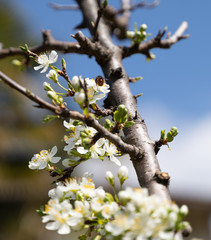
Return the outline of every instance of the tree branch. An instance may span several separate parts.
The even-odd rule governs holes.
[[[147,187],[151,195],[152,193],[164,199],[170,199],[168,187],[158,181],[155,174],[160,172],[160,168],[154,150],[154,142],[149,137],[145,123],[137,113],[137,108],[136,101],[131,92],[129,86],[129,79],[122,64],[122,50],[112,42],[110,34],[110,28],[104,21],[100,21],[98,29],[99,44],[111,50],[112,53],[106,62],[97,62],[99,63],[110,86],[111,91],[108,96],[105,102],[105,106],[109,109],[110,105],[114,107],[123,104],[127,107],[135,124],[129,128],[125,128],[124,132],[125,134],[125,142],[135,146],[141,150],[141,155],[130,155],[132,161],[136,171],[139,182],[142,187]],[[87,23],[86,27],[92,32],[92,28],[89,23],[95,19],[96,19],[98,6],[93,0],[77,0],[86,23]]]
[[[119,150],[124,153],[127,153],[134,156],[141,155],[141,153],[140,149],[132,145],[125,143],[119,136],[112,133],[107,130],[95,119],[89,116],[82,115],[82,114],[76,111],[71,111],[66,107],[64,105],[58,106],[49,103],[39,97],[35,94],[29,90],[23,87],[19,84],[0,71],[0,78],[3,82],[9,86],[22,94],[34,102],[36,102],[40,108],[46,109],[64,118],[69,118],[81,121],[85,123],[89,126],[94,128],[98,131],[101,136],[107,139],[111,142],[116,145]]]
[[[157,36],[150,40],[142,43],[138,45],[133,45],[129,47],[123,47],[123,53],[122,51],[123,57],[124,58],[125,58],[137,53],[147,55],[145,56],[150,57],[149,49],[150,50],[156,48],[168,49],[169,48],[174,44],[183,39],[185,39],[189,37],[189,35],[183,35],[185,31],[186,31],[188,27],[188,23],[184,21],[181,24],[177,30],[174,34],[175,35],[170,36],[169,35],[167,39],[162,39],[162,38],[166,32],[166,29],[165,29],[157,34]]]
[[[50,50],[54,50],[59,51],[63,53],[68,53],[87,54],[88,56],[89,52],[88,49],[83,48],[82,49],[78,43],[70,42],[58,41],[54,39],[49,30],[43,30],[42,33],[43,37],[43,41],[42,45],[29,47],[29,50],[33,52],[38,54],[42,52]],[[0,59],[10,56],[19,55],[23,55],[23,56],[27,55],[19,48],[11,47],[7,49],[0,49]]]
[[[53,9],[58,10],[79,10],[79,7],[76,5],[66,5],[53,3],[49,3],[49,4]]]

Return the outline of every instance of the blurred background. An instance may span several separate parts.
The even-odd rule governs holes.
[[[151,51],[157,56],[155,60],[147,62],[144,56],[136,55],[124,60],[124,64],[129,77],[143,76],[143,80],[130,85],[134,95],[144,93],[138,100],[139,111],[147,124],[151,139],[159,139],[161,129],[169,130],[173,125],[179,129],[179,134],[171,145],[171,151],[163,147],[158,155],[162,171],[168,172],[171,177],[170,189],[173,198],[179,205],[184,204],[189,205],[190,213],[188,218],[193,228],[193,233],[191,237],[198,237],[211,240],[211,148],[210,144],[211,130],[211,83],[210,78],[211,74],[210,61],[211,52],[210,43],[211,32],[210,23],[211,2],[207,0],[201,2],[188,0],[184,1],[180,0],[175,1],[161,0],[159,6],[153,9],[139,9],[132,13],[129,30],[134,30],[134,21],[138,26],[144,23],[148,25],[147,32],[155,36],[159,30],[167,26],[169,31],[173,33],[184,20],[190,24],[187,32],[191,37],[176,44],[169,50],[155,49]],[[47,191],[52,188],[50,184],[53,180],[46,172],[34,172],[28,168],[28,162],[34,154],[57,145],[58,149],[58,156],[66,157],[62,150],[64,146],[63,136],[65,132],[62,121],[58,119],[46,124],[41,121],[48,112],[34,107],[32,102],[0,82],[0,240],[12,240],[69,239],[69,237],[59,236],[54,232],[46,230],[35,210],[48,201]],[[30,46],[42,44],[41,29],[51,30],[55,40],[74,41],[69,35],[77,33],[73,28],[81,22],[81,13],[77,11],[56,11],[50,5],[50,0],[0,0],[0,41],[4,48],[17,47],[26,43]],[[45,99],[45,94],[42,90],[42,83],[46,80],[45,75],[34,71],[32,66],[22,71],[10,63],[14,58],[0,59],[0,70],[19,83]],[[71,54],[59,57],[65,57],[69,76],[80,75],[87,77],[95,77],[102,74],[101,70],[94,60],[84,56]],[[104,162],[93,160],[88,163],[82,164],[75,174],[81,174],[86,171],[93,173],[98,185],[103,185],[105,181],[102,177],[106,170],[118,171],[118,167],[105,161]],[[122,159],[123,164],[130,168],[130,176],[125,185],[138,186],[135,173],[127,156]],[[57,0],[57,4],[75,4],[70,0]],[[124,45],[130,45],[129,41],[120,42],[114,39],[117,44]],[[116,1],[108,1],[118,7],[120,3]],[[75,105],[71,102],[71,109],[75,109]],[[87,31],[83,30],[84,34],[89,35]]]

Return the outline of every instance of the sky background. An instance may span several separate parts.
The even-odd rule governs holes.
[[[176,44],[170,49],[155,49],[151,51],[157,56],[155,60],[147,62],[145,56],[141,55],[136,55],[124,60],[124,66],[129,76],[133,77],[138,76],[142,76],[143,80],[131,85],[131,89],[134,95],[143,93],[143,96],[139,98],[138,102],[139,112],[147,124],[150,135],[153,139],[159,139],[160,130],[163,129],[169,130],[172,126],[177,126],[179,133],[174,142],[170,144],[171,152],[164,146],[158,155],[162,171],[169,172],[171,179],[171,192],[190,197],[201,198],[201,196],[207,200],[211,200],[211,140],[211,83],[210,78],[211,72],[210,63],[211,49],[210,45],[211,33],[210,21],[211,1],[209,0],[199,1],[185,0],[161,0],[159,6],[153,9],[140,9],[133,12],[131,19],[129,30],[133,30],[134,21],[139,25],[143,23],[148,25],[147,32],[155,36],[159,30],[167,26],[169,31],[174,33],[182,21],[187,21],[189,25],[187,32],[190,36],[188,40],[183,40]],[[69,36],[77,31],[72,29],[81,22],[81,13],[77,11],[56,11],[49,7],[50,0],[7,0],[22,17],[30,34],[41,43],[41,29],[50,29],[55,39],[69,41],[75,41]],[[100,68],[96,64],[94,59],[90,59],[86,56],[79,56],[72,54],[65,56],[68,66],[68,72],[71,77],[75,75],[81,75],[85,77],[94,77],[102,73]],[[73,4],[75,1],[67,0],[58,0],[54,3],[65,4]],[[129,45],[130,41],[119,42],[115,40],[116,44]],[[135,181],[135,174],[133,171],[130,178],[131,183]],[[113,3],[118,6],[119,1],[110,1],[108,2]],[[87,170],[87,165],[82,166]],[[84,33],[89,34],[85,29]]]

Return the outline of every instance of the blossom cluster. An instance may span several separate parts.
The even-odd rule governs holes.
[[[163,200],[154,195],[149,196],[147,189],[136,188],[134,189],[128,187],[124,190],[119,191],[115,198],[101,187],[96,188],[94,183],[89,174],[87,173],[81,178],[70,178],[63,182],[58,182],[56,187],[49,191],[49,195],[50,199],[42,212],[42,222],[46,224],[46,229],[51,230],[56,230],[60,234],[68,234],[72,231],[78,231],[82,229],[89,229],[82,238],[85,239],[92,234],[91,229],[100,236],[108,240],[112,238],[134,240],[132,239],[168,240],[173,239],[177,231],[187,227],[187,223],[183,221],[184,216],[187,215],[188,210],[185,204],[180,208],[174,203]],[[123,165],[118,172],[118,176],[119,180],[123,178],[126,179],[128,174],[128,169]],[[106,172],[106,178],[110,184],[111,178],[114,180],[112,172]]]
[[[85,88],[86,90],[89,104],[91,104],[95,103],[99,100],[105,97],[108,92],[110,92],[109,87],[109,85],[105,83],[105,81],[99,83],[97,80],[87,78],[83,78],[79,76],[74,76],[72,79],[72,83],[74,88],[76,92],[74,96],[74,100],[80,105],[81,105],[85,102],[86,98]]]
[[[94,159],[99,159],[103,160],[104,157],[109,157],[110,161],[116,163],[119,167],[121,164],[117,157],[119,153],[115,145],[110,142],[106,139],[104,138],[100,138],[94,143],[92,143],[93,138],[97,132],[94,128],[86,126],[86,125],[81,122],[70,119],[69,122],[65,121],[64,120],[64,125],[69,133],[69,134],[65,136],[65,141],[67,145],[63,149],[68,152],[69,158],[64,160],[63,161],[63,165],[66,167],[70,166],[73,164],[74,166],[74,159],[76,164],[77,164],[77,160],[82,159],[80,158],[87,159],[91,158]]]
[[[128,177],[128,171],[127,167],[123,166],[117,157],[124,153],[119,152],[116,146],[107,139],[98,134],[96,130],[77,120],[70,119],[63,123],[67,133],[64,137],[65,146],[63,150],[67,152],[68,157],[61,162],[66,169],[55,166],[61,159],[61,157],[56,157],[57,147],[55,146],[50,150],[43,150],[39,153],[34,155],[29,163],[29,168],[33,170],[39,170],[44,169],[60,177],[56,183],[56,187],[50,190],[48,194],[50,199],[43,209],[42,207],[39,212],[42,217],[42,222],[46,224],[46,229],[51,230],[56,230],[60,234],[69,234],[73,231],[88,230],[78,238],[85,240],[89,237],[95,235],[92,239],[140,240],[173,240],[177,232],[182,230],[188,226],[189,223],[182,221],[189,211],[185,205],[180,208],[173,202],[161,199],[154,195],[149,195],[147,189],[139,188],[134,189],[129,187],[122,189],[123,184]],[[33,68],[40,71],[44,74],[50,66],[51,70],[45,76],[66,91],[66,93],[56,93],[49,83],[44,82],[43,86],[49,98],[51,98],[53,103],[64,107],[62,95],[67,96],[73,96],[75,101],[84,110],[84,114],[89,113],[88,107],[94,110],[96,106],[96,102],[105,97],[106,94],[110,92],[109,86],[102,77],[99,76],[94,79],[84,78],[75,75],[72,80],[68,79],[68,90],[59,83],[59,75],[64,76],[66,72],[66,63],[62,59],[62,71],[51,65],[59,59],[56,51],[51,51],[50,55],[42,54],[35,59],[39,65]],[[114,191],[114,196],[103,189],[103,187],[96,187],[90,175],[86,172],[81,178],[75,177],[66,177],[65,170],[72,169],[82,162],[91,159],[97,159],[104,160],[105,157],[119,166],[121,166],[117,174],[120,186],[119,193],[116,192],[114,174],[108,170],[106,173],[106,179]],[[132,126],[134,123],[130,118],[127,108],[123,105],[119,105],[113,113],[113,122],[106,118],[104,126],[108,131],[116,130],[119,133],[123,128]],[[147,26],[143,24],[138,31],[135,25],[135,32],[128,32],[127,35],[136,44],[146,39],[147,35],[146,32]],[[168,139],[176,137],[177,129],[173,127],[167,135]],[[25,51],[29,52],[26,47]]]
[[[104,191],[102,187],[95,188],[93,181],[88,174],[84,174],[83,178],[71,178],[62,183],[60,181],[55,188],[50,190],[49,195],[51,198],[45,206],[43,213],[42,222],[47,223],[46,228],[50,230],[56,230],[60,234],[69,234],[73,230],[79,230],[86,227],[87,223],[98,224],[102,219],[106,222],[119,210],[119,206],[113,199],[112,195]]]
[[[80,76],[74,76],[71,81],[72,85],[68,87],[72,88],[70,90],[74,89],[74,99],[81,107],[85,103],[86,99],[87,98],[88,103],[91,104],[95,103],[106,96],[106,94],[110,92],[108,83],[106,84],[104,79],[100,77],[95,79],[83,78]],[[58,78],[60,70],[59,70],[54,66],[51,65],[56,62],[58,58],[58,56],[57,52],[53,50],[53,52],[52,50],[48,56],[46,53],[42,54],[37,57],[36,62],[41,65],[39,65],[34,67],[35,70],[38,70],[42,69],[40,73],[44,73],[47,71],[48,67],[52,68],[46,75],[47,78],[51,80],[59,86],[64,89],[68,92],[68,89],[66,89],[62,86],[60,84]],[[62,103],[61,98],[58,101],[58,97],[56,93],[52,88],[49,83],[44,82],[44,89],[48,91],[48,96],[55,102],[60,104]],[[65,63],[64,59],[62,59],[63,67]],[[47,90],[46,88],[47,85]]]
[[[106,224],[105,229],[113,236],[120,237],[117,239],[134,239],[167,240],[174,239],[175,233],[177,230],[181,230],[188,226],[188,223],[181,221],[187,214],[188,210],[186,205],[183,205],[180,209],[176,204],[169,201],[163,200],[155,195],[149,196],[147,189],[136,188],[134,189],[128,187],[124,190],[123,190],[118,193],[119,201],[121,205],[121,210],[116,213],[114,217],[110,222]]]
[[[126,34],[127,38],[131,39],[134,45],[135,44],[139,44],[143,41],[146,40],[147,37],[151,35],[146,33],[147,26],[146,24],[142,24],[138,30],[136,23],[134,26],[134,31],[127,31]]]

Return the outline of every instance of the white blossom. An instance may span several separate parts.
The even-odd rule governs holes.
[[[46,168],[48,163],[50,162],[52,163],[56,163],[62,158],[58,157],[54,157],[54,156],[57,152],[57,148],[55,145],[50,152],[50,150],[42,150],[39,154],[35,154],[34,156],[29,163],[28,167],[33,170],[36,169],[42,169]]]
[[[113,155],[117,154],[118,151],[117,150],[116,146],[112,143],[111,143],[107,140],[106,139],[104,146],[105,146],[105,150],[108,157],[109,155],[109,159],[113,162],[119,166],[121,166],[121,165],[120,161]]]
[[[39,66],[35,66],[34,69],[34,70],[38,70],[42,68],[44,69],[40,72],[42,73],[46,72],[50,64],[55,63],[57,61],[58,57],[58,56],[57,52],[53,50],[53,51],[50,52],[49,56],[48,56],[45,54],[43,54],[39,55],[37,60],[36,60],[38,64],[40,64]]]

